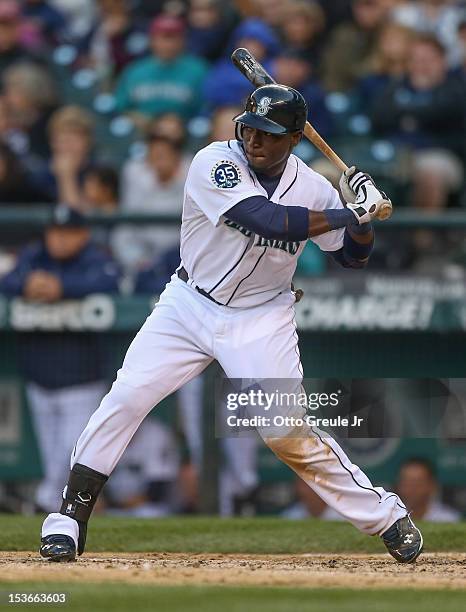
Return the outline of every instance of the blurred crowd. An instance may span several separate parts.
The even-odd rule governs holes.
[[[235,138],[232,117],[240,111],[252,87],[229,60],[233,48],[247,47],[278,82],[298,88],[308,101],[310,121],[344,158],[374,175],[398,206],[429,212],[466,205],[466,2],[462,0],[249,0],[21,0],[0,0],[0,214],[14,206],[52,207],[52,221],[42,237],[27,246],[0,230],[0,293],[46,304],[96,293],[160,293],[179,262],[179,227],[153,224],[90,228],[84,221],[88,213],[110,216],[120,211],[136,215],[157,214],[181,217],[184,182],[193,153],[210,141]],[[67,467],[46,456],[51,426],[61,428],[64,458],[90,415],[84,409],[78,417],[70,405],[96,407],[105,387],[97,337],[83,334],[61,342],[33,333],[20,345],[21,366],[48,479],[37,493],[38,505],[46,510]],[[169,430],[152,421],[147,426],[161,443],[156,447],[146,444],[151,435],[141,429],[139,450],[130,451],[109,488],[109,503],[114,509],[139,508],[141,512],[197,508],[196,461],[184,462]],[[226,444],[225,514],[253,500],[258,484],[252,449],[230,450]],[[446,241],[436,253],[431,234],[419,232],[411,240],[393,242],[380,241],[374,260],[376,266],[405,269],[432,251],[438,258],[448,252]],[[336,185],[339,173],[304,140],[296,153]],[[326,263],[310,244],[300,262],[301,274],[320,274]],[[188,432],[194,457],[200,440]],[[183,479],[183,499],[174,483]],[[185,407],[193,402],[191,392],[182,402]],[[240,462],[251,456],[247,470]],[[118,499],[128,485],[127,499]]]
[[[466,134],[465,130],[466,6],[465,1],[429,0],[406,2],[394,0],[254,0],[250,2],[209,0],[149,1],[135,0],[0,0],[0,208],[16,204],[64,204],[82,212],[181,214],[183,184],[192,154],[209,141],[234,138],[232,118],[243,104],[252,87],[229,60],[233,48],[246,46],[279,82],[298,88],[308,101],[311,122],[345,159],[373,173],[398,204],[432,212],[465,204],[464,170]],[[138,272],[158,262],[177,245],[177,229],[127,227],[98,235],[99,241],[119,263],[131,290]],[[304,140],[297,154],[334,182],[339,178],[334,168]],[[320,271],[311,257],[302,257],[301,272],[311,273]],[[381,258],[380,266],[398,265],[391,258]],[[395,261],[405,267],[412,253]]]

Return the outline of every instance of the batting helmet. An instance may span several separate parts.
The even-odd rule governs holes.
[[[260,86],[248,98],[244,112],[233,119],[236,123],[275,134],[283,134],[303,130],[307,119],[307,105],[302,95],[296,90],[287,86],[276,84]]]

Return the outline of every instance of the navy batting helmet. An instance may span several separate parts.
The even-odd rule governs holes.
[[[236,123],[275,134],[283,134],[303,130],[307,119],[307,105],[302,95],[296,90],[287,86],[276,84],[260,86],[248,98],[244,112],[233,119]]]

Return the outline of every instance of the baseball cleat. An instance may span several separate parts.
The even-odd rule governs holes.
[[[400,563],[411,563],[415,561],[421,553],[423,548],[423,538],[421,532],[414,524],[408,514],[394,523],[382,536],[385,545],[389,553]]]
[[[76,558],[76,547],[72,538],[68,536],[59,534],[51,534],[53,535],[46,536],[41,539],[41,545],[39,551],[41,556],[51,561],[58,562],[65,562],[74,561]]]

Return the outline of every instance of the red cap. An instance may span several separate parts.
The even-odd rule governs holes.
[[[185,30],[185,26],[184,22],[181,18],[173,16],[167,15],[162,15],[153,19],[150,26],[150,35],[159,34],[172,34],[176,35],[183,34]]]
[[[0,0],[0,21],[14,21],[18,20],[21,14],[20,6],[16,0]]]

